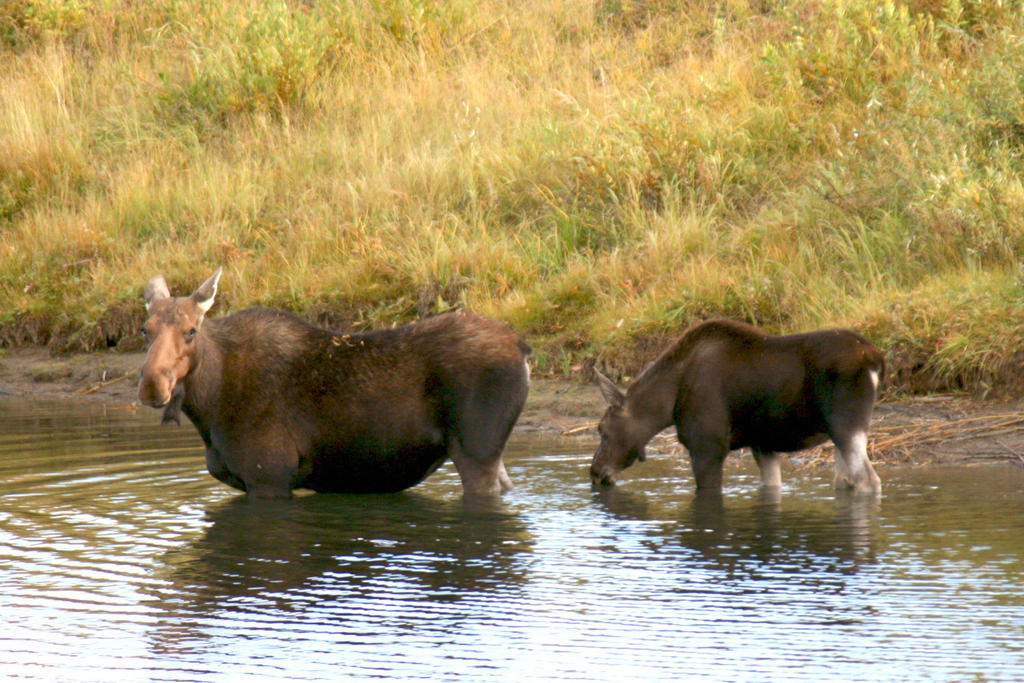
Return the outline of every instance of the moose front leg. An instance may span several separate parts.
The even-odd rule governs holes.
[[[724,454],[703,454],[691,453],[692,467],[697,488],[709,490],[721,490],[723,483]]]
[[[206,464],[209,473],[218,480],[232,487],[242,491],[246,490],[245,483],[228,469],[222,457],[215,447],[207,446],[205,453]]]
[[[696,485],[698,489],[722,490],[724,461],[729,451],[729,440],[720,427],[705,425],[693,425],[690,429],[678,429],[677,433],[680,441],[689,451]]]
[[[234,440],[214,433],[206,452],[207,468],[211,475],[220,481],[246,493],[250,498],[289,498],[297,482],[298,453],[289,440],[274,437],[272,429],[263,434],[255,433],[245,440]]]
[[[293,489],[300,484],[299,478],[300,446],[296,444],[287,436],[282,435],[283,429],[268,429],[261,433],[252,434],[249,440],[240,444],[239,451],[245,455],[238,468],[245,483],[245,489],[249,497],[265,499],[286,499],[291,497]]]

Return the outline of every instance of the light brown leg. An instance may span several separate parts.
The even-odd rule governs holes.
[[[879,494],[881,490],[880,480],[867,456],[867,434],[863,431],[855,432],[847,444],[837,444],[837,452],[834,462],[835,475],[834,484],[835,489],[847,489],[856,493],[873,494]]]
[[[753,454],[760,469],[761,481],[763,486],[767,488],[777,488],[781,487],[781,456],[775,453],[760,452],[755,450]]]
[[[475,459],[467,457],[460,448],[452,448],[451,458],[459,474],[463,487],[464,496],[474,497],[485,496],[496,496],[504,493],[512,488],[512,483],[507,473],[500,455],[487,463],[481,464]]]

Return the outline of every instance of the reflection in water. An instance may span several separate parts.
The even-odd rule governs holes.
[[[219,641],[221,628],[210,628],[209,617],[215,613],[245,633],[250,627],[244,623],[258,614],[261,622],[272,616],[279,638],[303,638],[313,626],[323,640],[357,650],[369,638],[370,650],[359,657],[372,672],[373,650],[389,632],[397,640],[412,629],[426,634],[479,613],[489,594],[501,591],[504,599],[529,577],[522,558],[530,552],[530,536],[518,517],[508,512],[501,501],[463,503],[460,498],[439,500],[413,492],[379,496],[309,496],[290,501],[250,501],[240,496],[214,506],[207,515],[207,528],[195,542],[166,554],[164,560],[168,581],[153,597],[154,606],[173,606],[153,635],[153,651],[158,655],[193,651],[200,640]],[[248,638],[266,637],[256,629]]]
[[[410,493],[381,496],[312,496],[288,502],[249,501],[239,496],[215,507],[207,516],[209,525],[198,542],[169,554],[165,560],[176,585],[175,590],[193,590],[197,606],[268,592],[281,597],[327,575],[347,597],[358,595],[387,575],[402,575],[411,587],[428,595],[459,594],[485,590],[496,584],[507,586],[524,579],[523,573],[515,569],[516,556],[530,549],[526,531],[516,518],[495,506],[466,508]]]
[[[0,403],[0,615],[0,673],[30,680],[219,681],[227,676],[263,680],[342,680],[380,678],[441,681],[584,680],[933,680],[1018,680],[1024,676],[1024,597],[1017,588],[1024,565],[1024,470],[1008,468],[888,471],[882,500],[834,496],[827,476],[790,477],[778,494],[764,494],[750,459],[733,462],[724,494],[696,495],[686,467],[674,459],[654,454],[618,487],[592,492],[586,473],[593,443],[515,434],[506,461],[517,488],[500,502],[464,504],[455,472],[448,466],[411,492],[384,496],[307,496],[288,501],[249,501],[211,479],[204,471],[201,446],[192,429],[160,428],[150,415],[65,405],[28,407]]]
[[[756,496],[743,501],[743,505],[730,505],[729,497],[720,492],[695,491],[688,506],[678,511],[671,526],[677,529],[679,541],[683,547],[696,551],[722,568],[732,571],[754,564],[769,565],[782,561],[793,563],[792,570],[799,571],[798,563],[819,563],[824,562],[843,571],[855,571],[858,565],[874,563],[876,531],[871,525],[880,504],[878,498],[838,492],[832,499],[799,502],[794,509],[792,500],[784,500],[781,491],[756,487]],[[652,513],[647,496],[619,487],[612,487],[596,492],[597,501],[611,514],[620,519],[651,519]]]
[[[516,557],[530,549],[528,535],[520,520],[501,508],[501,503],[464,505],[459,501],[448,503],[413,493],[378,496],[310,496],[291,501],[250,501],[240,495],[215,506],[207,514],[207,527],[202,537],[186,548],[173,550],[165,559],[174,581],[184,586],[201,586],[200,601],[246,596],[263,590],[284,591],[304,586],[310,578],[341,571],[354,588],[373,580],[380,571],[395,571],[394,558],[415,557],[430,566],[430,570],[409,576],[427,592],[438,593],[481,590],[495,584],[509,585],[524,579],[521,569],[515,567]]]
[[[873,498],[843,496],[837,497],[832,505],[802,506],[794,511],[783,506],[781,499],[766,500],[762,498],[755,503],[735,511],[725,509],[721,495],[697,495],[693,501],[691,517],[685,521],[681,530],[682,542],[725,567],[745,566],[750,564],[777,565],[781,562],[789,563],[786,568],[797,572],[822,565],[844,572],[854,572],[860,564],[871,563],[874,557],[870,520],[876,502]]]

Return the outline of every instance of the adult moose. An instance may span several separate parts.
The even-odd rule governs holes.
[[[835,487],[863,493],[880,493],[880,481],[867,456],[867,432],[880,381],[885,377],[884,356],[864,338],[848,330],[836,329],[784,336],[770,336],[744,323],[713,319],[689,329],[622,392],[606,377],[597,372],[598,384],[609,406],[598,426],[601,440],[590,467],[594,485],[610,485],[621,470],[644,458],[644,445],[659,431],[674,424],[680,441],[688,449],[698,489],[721,489],[724,459],[729,451],[749,446],[760,468],[762,484],[767,487],[781,486],[779,453],[797,451],[831,439],[839,451],[835,458]]]
[[[179,410],[192,421],[206,445],[206,467],[215,478],[255,497],[288,497],[296,487],[325,492],[394,492],[416,485],[451,457],[467,495],[492,495],[512,487],[502,460],[502,450],[524,404],[528,389],[527,345],[504,324],[466,313],[450,313],[392,329],[343,336],[312,325],[288,312],[264,308],[249,308],[222,318],[204,319],[214,301],[220,269],[189,297],[172,297],[163,276],[154,277],[145,286],[144,297],[149,317],[142,329],[149,349],[140,372],[138,395],[142,404],[165,408],[163,422],[180,421]]]

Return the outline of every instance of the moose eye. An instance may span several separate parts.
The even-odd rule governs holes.
[[[193,327],[188,330],[185,334],[186,341],[192,341],[197,333],[197,329]]]
[[[140,327],[139,332],[144,338],[144,339],[148,340],[149,335],[147,330],[145,328],[141,328]]]

